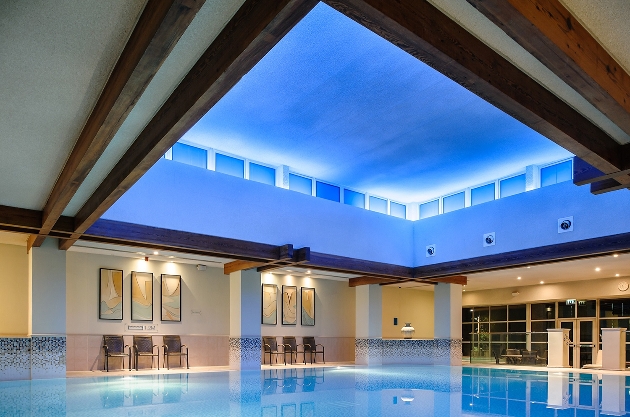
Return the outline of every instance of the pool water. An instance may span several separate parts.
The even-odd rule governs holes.
[[[423,416],[442,417],[465,416],[571,416],[630,415],[630,378],[622,375],[606,375],[461,367],[402,366],[364,367],[277,369],[258,371],[150,375],[132,372],[127,376],[114,376],[45,380],[0,382],[0,416],[245,416],[268,417],[357,416]]]

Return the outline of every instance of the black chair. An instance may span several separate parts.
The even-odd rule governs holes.
[[[285,358],[284,360],[286,365],[286,355],[289,354],[290,363],[293,364],[295,359],[296,362],[298,353],[302,353],[304,360],[304,364],[306,364],[306,359],[304,353],[304,345],[300,344],[297,344],[295,336],[284,336],[283,339],[283,347]],[[297,349],[302,345],[302,350],[301,352]]]
[[[523,349],[522,354],[521,364],[535,365],[536,363],[537,356],[538,356],[536,351],[532,351],[524,350]]]
[[[184,356],[186,357],[186,368],[189,369],[188,350],[187,345],[182,345],[180,336],[176,335],[164,335],[163,338],[164,362],[166,363],[167,369],[170,369],[170,364],[169,359],[171,356],[175,356],[179,357],[179,363],[181,367],[181,357]],[[185,354],[183,350],[183,349],[185,349]]]
[[[284,363],[286,366],[286,359],[284,350],[280,351],[278,347],[277,341],[275,337],[265,336],[263,339],[263,365],[264,363],[266,355],[269,355],[269,361],[270,365],[273,365],[272,357],[275,356],[276,358],[281,355],[284,356]]]
[[[159,347],[153,343],[152,336],[135,336],[134,334],[133,338],[134,358],[135,368],[138,372],[139,358],[142,356],[147,357],[151,357],[152,364],[153,366],[153,357],[157,357],[157,368],[159,371]],[[154,349],[157,349],[157,353],[154,352]]]
[[[322,357],[322,362],[325,363],[325,359],[324,346],[320,344],[315,344],[315,338],[310,336],[304,336],[303,339],[304,359],[306,363],[306,355],[309,354],[310,358],[310,363],[316,362],[316,355],[321,353]]]
[[[118,357],[123,358],[122,362],[122,366],[124,370],[124,357],[127,357],[129,362],[129,368],[131,371],[131,349],[129,345],[125,345],[124,342],[123,336],[119,335],[104,335],[103,338],[104,362],[104,370],[108,372],[109,370],[109,357]],[[128,348],[128,353],[125,353],[125,348]]]

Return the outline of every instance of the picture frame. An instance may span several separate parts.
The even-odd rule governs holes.
[[[282,285],[282,325],[297,325],[297,286],[288,286]]]
[[[262,299],[261,320],[261,324],[273,325],[277,325],[277,301],[278,289],[276,284],[262,284]]]
[[[153,321],[153,273],[132,271],[131,276],[131,294],[132,298],[131,303],[131,321]]]
[[[172,322],[181,322],[181,289],[182,279],[180,275],[161,274],[160,300],[161,321]]]
[[[305,287],[301,287],[301,326],[315,326],[315,288]]]
[[[99,268],[99,320],[123,320],[124,304],[124,298],[123,281],[124,275],[122,270],[103,268]]]

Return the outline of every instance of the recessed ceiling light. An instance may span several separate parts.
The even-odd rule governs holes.
[[[292,270],[287,269],[286,271],[288,272],[292,272]]]
[[[154,255],[159,255],[159,252],[158,251],[154,251],[153,254]]]
[[[527,269],[530,269],[531,267],[532,266],[528,266]]]
[[[143,252],[136,252],[136,254],[144,256],[147,255]]]
[[[516,278],[519,280],[521,280],[521,277],[519,276]]]
[[[306,273],[309,274],[312,272],[309,270],[307,270]]]
[[[621,275],[619,274],[614,275],[617,277],[618,277]]]
[[[172,256],[167,257],[170,259],[174,259],[176,257]]]
[[[540,281],[540,284],[544,284],[544,281]]]
[[[464,288],[463,292],[467,291],[465,290]]]
[[[619,255],[618,254],[614,254],[613,257],[618,257]]]
[[[596,271],[598,272],[602,270],[601,269],[600,267],[596,267],[595,270]]]

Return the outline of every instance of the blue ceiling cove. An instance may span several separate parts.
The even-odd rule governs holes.
[[[184,136],[183,140],[271,164],[290,166],[292,171],[403,202],[421,202],[440,195],[514,173],[528,165],[549,162],[570,156],[568,152],[418,60],[321,2],[217,104]]]

